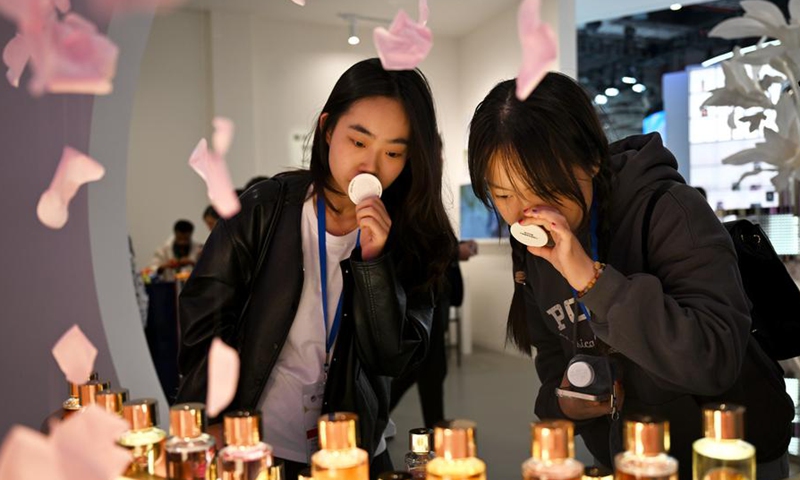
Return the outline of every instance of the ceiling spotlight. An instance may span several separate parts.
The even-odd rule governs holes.
[[[617,88],[613,87],[610,87],[605,90],[605,95],[608,97],[613,97],[618,96],[620,92]]]
[[[682,4],[678,3],[675,3],[670,6],[670,10],[675,11],[681,10],[682,8]]]
[[[608,99],[605,95],[599,94],[595,96],[594,101],[597,105],[604,105],[608,103]]]
[[[357,45],[360,43],[360,39],[357,34],[356,29],[356,21],[355,17],[351,17],[350,22],[350,33],[348,39],[348,44],[353,45]]]
[[[632,86],[632,90],[636,93],[642,93],[646,91],[647,89],[645,85],[638,83]]]
[[[625,84],[632,85],[637,83],[637,79],[634,77],[629,76],[625,76],[620,80]]]

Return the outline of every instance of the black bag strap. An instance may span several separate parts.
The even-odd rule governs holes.
[[[673,182],[662,182],[651,195],[646,208],[643,220],[641,237],[642,241],[643,271],[649,273],[649,254],[648,241],[650,225],[653,212],[657,203],[661,196],[669,190],[673,186]]]

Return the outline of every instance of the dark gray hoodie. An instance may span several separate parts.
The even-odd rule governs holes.
[[[607,263],[605,271],[581,300],[593,315],[589,323],[576,305],[570,286],[547,261],[526,253],[523,246],[512,239],[516,259],[515,270],[522,268],[526,272],[527,283],[517,285],[510,315],[526,315],[536,353],[536,367],[543,385],[537,398],[535,412],[541,418],[564,418],[554,393],[574,352],[605,355],[611,352],[620,367],[625,395],[622,416],[633,413],[657,414],[670,420],[672,454],[681,462],[681,478],[691,478],[691,442],[702,435],[699,404],[712,399],[736,401],[748,407],[747,425],[748,439],[757,446],[759,462],[772,460],[786,452],[793,413],[791,399],[786,395],[781,374],[750,337],[749,303],[743,290],[735,252],[729,235],[699,191],[687,185],[677,171],[676,159],[663,145],[658,134],[631,137],[611,145],[613,185],[602,220],[610,229],[600,261]],[[613,422],[608,416],[575,424],[595,458],[612,468],[612,456],[622,447],[619,437],[620,422]],[[676,183],[659,200],[654,210],[648,237],[650,273],[643,273],[642,234],[643,215],[652,192],[664,181]],[[586,224],[576,234],[589,253],[589,228]],[[573,334],[573,319],[578,318],[577,336]],[[759,410],[771,410],[767,419]]]

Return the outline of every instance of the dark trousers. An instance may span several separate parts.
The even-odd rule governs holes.
[[[406,372],[392,381],[391,392],[390,411],[394,409],[408,389],[415,383],[417,384],[425,427],[432,428],[437,423],[444,420],[444,382],[447,372],[447,351],[445,343],[445,333],[449,323],[450,298],[441,298],[434,311],[429,347],[426,358],[414,369]]]

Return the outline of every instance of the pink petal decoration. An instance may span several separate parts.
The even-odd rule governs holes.
[[[60,12],[65,14],[71,9],[71,5],[70,0],[52,0],[54,5]]]
[[[518,11],[518,32],[523,54],[522,64],[516,80],[516,94],[517,98],[524,101],[533,91],[546,74],[550,63],[556,59],[558,51],[556,37],[549,25],[541,22],[540,15],[540,0],[524,0]]]
[[[61,21],[49,22],[43,33],[31,38],[32,50],[32,64],[34,68],[34,76],[29,87],[34,96],[45,92],[105,95],[112,91],[112,80],[116,72],[116,67],[119,50],[117,46],[104,35],[99,33],[95,25],[79,15],[70,13]]]
[[[131,451],[117,445],[116,441],[129,427],[123,419],[94,405],[89,405],[78,415],[73,415],[55,426],[50,437],[52,448],[57,452],[61,468],[66,478],[88,480],[107,480],[116,478],[124,472],[132,459]]]
[[[0,448],[0,478],[4,479],[27,480],[67,480],[66,475],[62,472],[59,464],[57,452],[53,449],[46,436],[29,428],[17,425],[11,428]]]
[[[13,87],[17,88],[25,66],[30,58],[30,51],[29,46],[24,36],[18,33],[15,37],[10,40],[4,49],[2,55],[3,61],[8,68],[8,71],[6,76],[9,82]]]
[[[241,205],[235,191],[224,156],[230,148],[234,127],[232,122],[227,118],[216,117],[213,121],[215,131],[212,138],[214,145],[215,151],[209,151],[206,140],[202,139],[195,148],[189,159],[190,165],[206,183],[208,197],[217,212],[224,218],[230,218],[241,210]]]
[[[52,352],[60,368],[65,375],[68,381],[77,384],[82,384],[86,382],[93,370],[94,364],[97,354],[97,350],[76,324],[65,332],[53,347]]]
[[[220,338],[214,338],[209,352],[208,369],[208,386],[206,403],[208,417],[215,417],[225,409],[234,398],[238,381],[240,361],[236,350],[228,346]]]
[[[37,215],[40,221],[46,226],[53,229],[60,229],[65,225],[68,219],[68,207],[71,200],[83,184],[101,179],[105,173],[104,167],[91,158],[66,145],[63,151],[61,159],[49,187],[42,195],[37,206]]]
[[[305,6],[305,0],[292,0],[293,2],[294,3],[300,6]]]
[[[428,15],[428,9],[426,0],[420,0],[420,19],[418,23],[411,20],[409,16],[402,9],[398,12],[388,30],[383,27],[376,27],[373,32],[373,40],[383,67],[387,70],[408,70],[416,68],[427,56],[432,48],[433,38],[432,31],[425,26]]]

